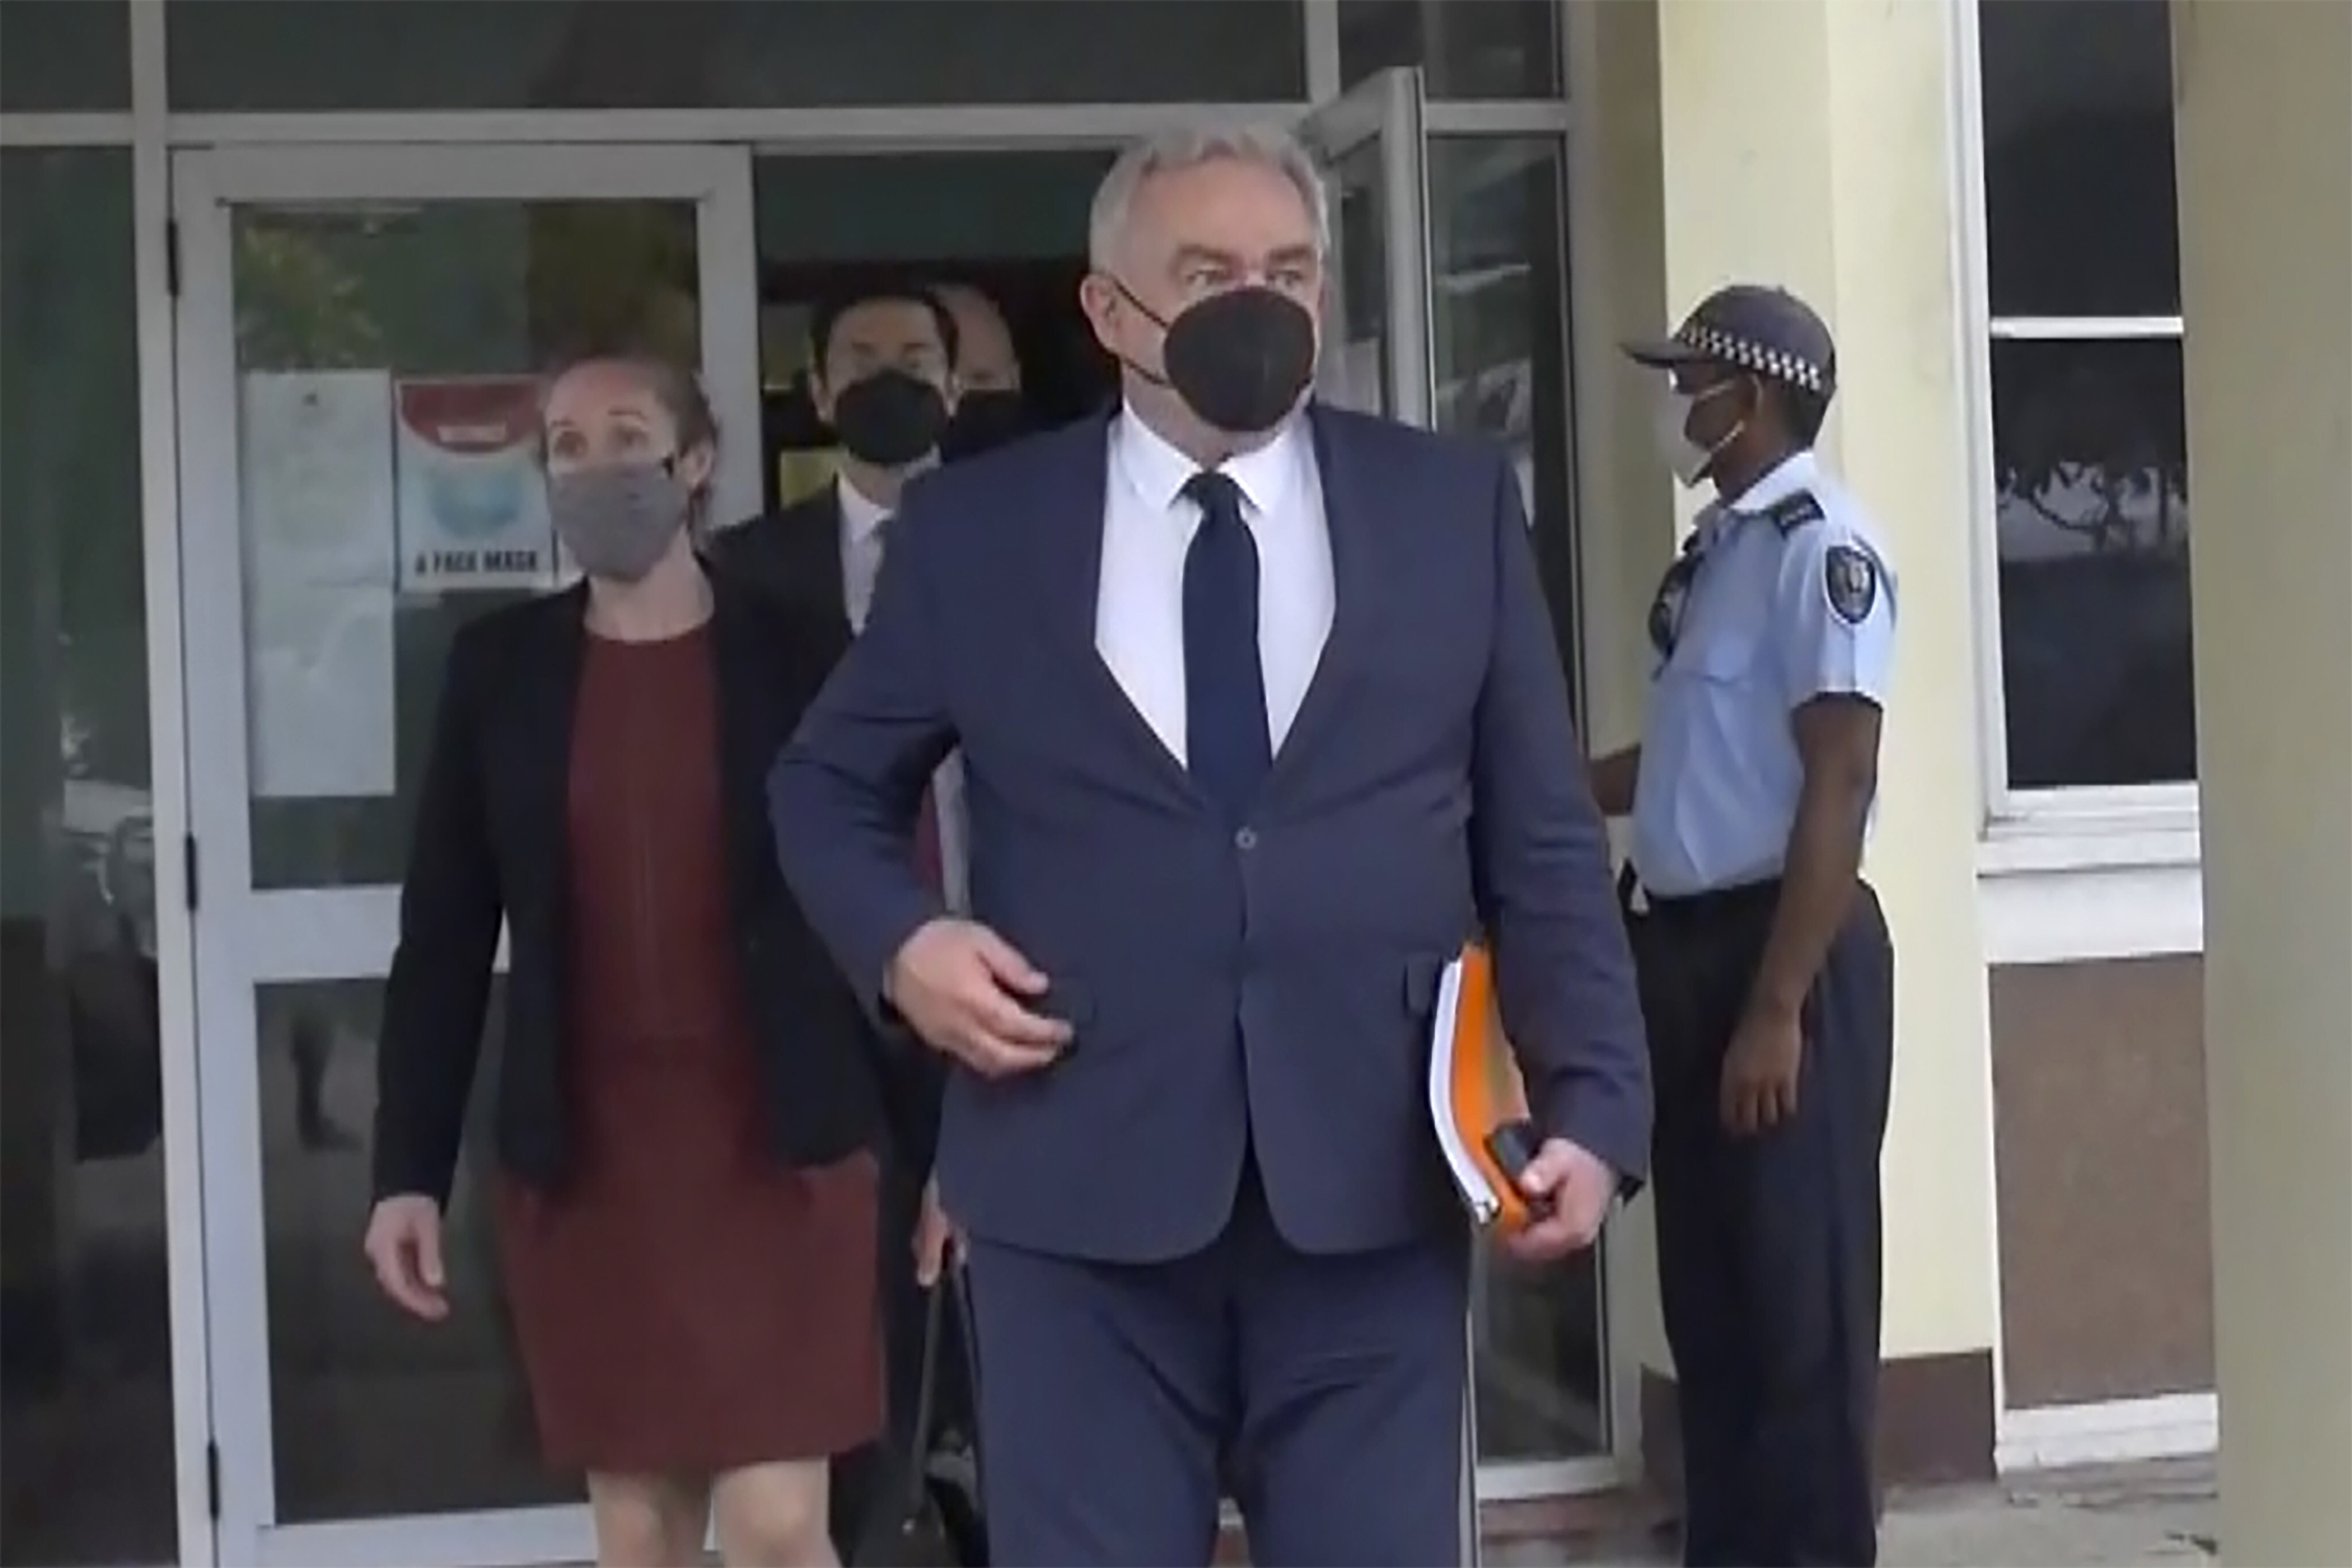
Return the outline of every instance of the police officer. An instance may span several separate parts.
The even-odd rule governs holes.
[[[1655,668],[1642,744],[1595,764],[1603,809],[1633,817],[1625,900],[1650,1034],[1656,1108],[1654,1166],[1662,1301],[1677,1376],[1685,1473],[1685,1562],[1693,1564],[1871,1564],[1877,1552],[1872,1450],[1881,1310],[1879,1171],[1892,1063],[1892,949],[1877,898],[1857,872],[1870,817],[1896,616],[1895,579],[1870,520],[1811,451],[1835,387],[1835,349],[1819,316],[1783,289],[1736,285],[1709,297],[1666,341],[1626,347],[1636,363],[1662,372],[1657,434],[1679,480],[1715,491],[1649,611]]]

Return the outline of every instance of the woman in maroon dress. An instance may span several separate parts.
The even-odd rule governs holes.
[[[866,1021],[780,879],[765,818],[764,772],[840,651],[829,619],[741,597],[705,573],[691,542],[716,456],[712,416],[691,375],[643,359],[578,363],[551,383],[543,414],[549,500],[556,530],[587,579],[582,586],[482,617],[452,646],[424,783],[380,1039],[370,1258],[386,1294],[422,1319],[446,1316],[441,1229],[502,921],[510,950],[496,1112],[499,1173],[494,1198],[504,1282],[547,1458],[586,1473],[601,1563],[669,1564],[696,1561],[711,1515],[728,1563],[825,1563],[827,1458],[874,1439],[884,1412],[877,1303],[876,1172],[866,1150],[878,1106]]]

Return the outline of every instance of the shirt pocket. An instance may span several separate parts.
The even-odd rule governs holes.
[[[1685,637],[1674,660],[1683,673],[1696,680],[1716,685],[1741,685],[1752,682],[1762,665],[1768,642],[1761,626],[1750,621],[1701,626]]]

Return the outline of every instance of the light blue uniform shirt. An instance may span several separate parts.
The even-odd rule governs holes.
[[[1652,894],[1672,898],[1758,882],[1780,874],[1803,779],[1792,730],[1794,710],[1820,695],[1854,695],[1885,707],[1895,639],[1896,584],[1885,549],[1859,504],[1805,452],[1788,458],[1733,501],[1708,506],[1651,607],[1650,631],[1656,655],[1632,820],[1632,858],[1642,885]]]

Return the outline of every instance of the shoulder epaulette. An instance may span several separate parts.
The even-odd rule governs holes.
[[[1825,512],[1816,497],[1811,491],[1800,491],[1767,509],[1766,514],[1781,535],[1785,537],[1806,526],[1824,520]]]

